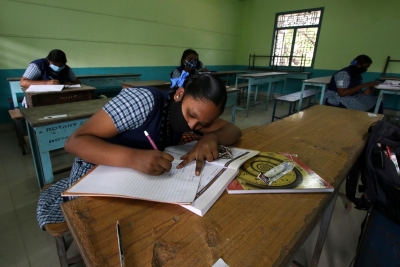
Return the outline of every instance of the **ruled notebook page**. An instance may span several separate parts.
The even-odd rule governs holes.
[[[179,161],[173,161],[171,171],[159,176],[148,175],[132,169],[128,168],[115,167],[99,165],[90,173],[73,186],[63,193],[64,196],[72,195],[99,196],[113,196],[124,197],[148,200],[160,202],[181,203],[190,203],[194,200],[200,181],[199,177],[195,177],[195,166],[194,162],[181,169],[176,169]]]

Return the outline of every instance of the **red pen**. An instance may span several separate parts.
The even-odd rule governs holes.
[[[147,132],[148,131],[144,131],[144,133],[148,139],[152,146],[154,150],[158,150],[157,146],[156,145],[150,136]]]

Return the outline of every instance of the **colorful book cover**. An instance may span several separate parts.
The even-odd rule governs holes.
[[[261,193],[298,193],[321,192],[333,192],[334,188],[302,162],[299,159],[296,155],[288,153],[262,152],[261,153],[248,160],[240,167],[239,172],[235,179],[233,179],[227,187],[227,193],[232,194]],[[269,185],[256,177],[260,172],[264,173],[284,162],[290,162],[295,164],[293,169],[282,177]]]

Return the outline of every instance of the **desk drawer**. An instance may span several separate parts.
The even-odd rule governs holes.
[[[40,94],[26,94],[26,99],[28,107],[32,107],[50,105],[67,103],[81,101],[90,100],[95,99],[94,90],[87,90],[89,91],[75,92],[52,93]]]

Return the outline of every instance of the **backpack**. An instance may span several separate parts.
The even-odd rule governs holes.
[[[400,225],[400,171],[399,167],[400,157],[400,128],[381,120],[371,125],[368,130],[370,134],[366,144],[358,160],[352,168],[346,181],[346,197],[355,204],[355,208],[365,210],[369,209],[373,205],[386,216]],[[362,185],[358,187],[359,191],[364,193],[361,198],[355,198],[359,175],[360,174]]]

